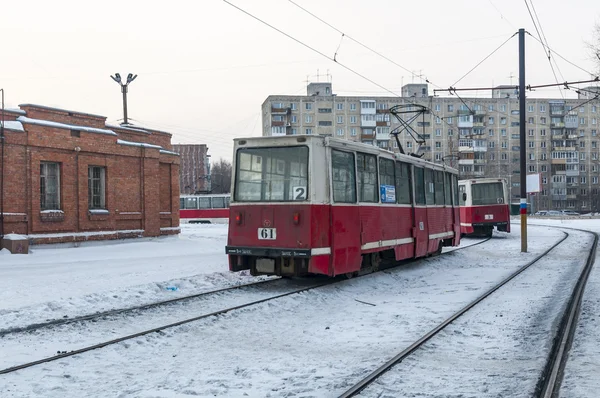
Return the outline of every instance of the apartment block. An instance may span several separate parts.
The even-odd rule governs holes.
[[[374,145],[395,152],[399,151],[398,145],[390,134],[403,126],[389,110],[400,104],[406,112],[400,116],[405,122],[415,115],[419,107],[426,107],[429,111],[418,117],[410,124],[424,142],[420,144],[405,130],[399,134],[400,143],[406,153],[423,154],[424,159],[458,168],[461,178],[494,177],[506,178],[511,188],[511,202],[518,202],[520,197],[520,138],[520,120],[518,94],[515,86],[508,85],[495,87],[489,97],[431,96],[427,84],[408,84],[401,89],[402,97],[337,96],[333,93],[332,83],[309,83],[306,95],[286,96],[269,96],[262,105],[263,136],[307,134],[323,134]],[[590,87],[580,90],[579,98],[553,99],[526,99],[526,174],[540,173],[542,181],[542,192],[528,198],[535,209],[570,209],[583,212],[600,210],[600,187],[598,180],[600,176],[598,122],[600,118],[600,102],[597,95],[600,91],[599,87]]]

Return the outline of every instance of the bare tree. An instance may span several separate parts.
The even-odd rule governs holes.
[[[217,194],[230,192],[232,175],[232,164],[228,161],[221,158],[220,160],[212,165],[210,174],[211,178],[211,192]]]
[[[600,22],[597,22],[593,29],[592,37],[591,41],[585,43],[590,51],[590,55],[595,65],[596,73],[600,74]]]

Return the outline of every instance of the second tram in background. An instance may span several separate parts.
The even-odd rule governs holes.
[[[457,170],[411,156],[396,154],[374,146],[328,137],[307,135],[234,139],[233,185],[227,247],[231,271],[249,270],[253,274],[296,276],[307,274],[344,275],[349,276],[378,269],[382,260],[392,261],[439,254],[444,246],[457,246],[460,239]]]
[[[214,223],[227,224],[229,217],[229,210],[230,194],[192,194],[188,195],[180,195],[180,223],[200,223],[205,224]]]
[[[499,231],[510,232],[510,211],[508,199],[508,192],[506,180],[495,178],[478,178],[474,179],[459,180],[460,220],[460,226],[461,234],[475,236],[491,236],[494,226]]]

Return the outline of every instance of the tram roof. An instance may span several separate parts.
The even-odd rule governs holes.
[[[252,147],[259,146],[281,146],[303,144],[313,141],[321,142],[323,146],[340,148],[383,156],[418,165],[428,166],[438,170],[442,170],[458,174],[458,170],[442,164],[435,163],[413,156],[397,153],[371,145],[334,137],[321,135],[295,135],[291,136],[288,135],[284,136],[269,136],[241,138],[234,138],[234,145],[237,147],[243,147],[247,145]]]

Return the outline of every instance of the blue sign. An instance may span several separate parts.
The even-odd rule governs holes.
[[[396,203],[395,186],[391,185],[390,185],[380,185],[380,190],[381,202],[384,203]]]

